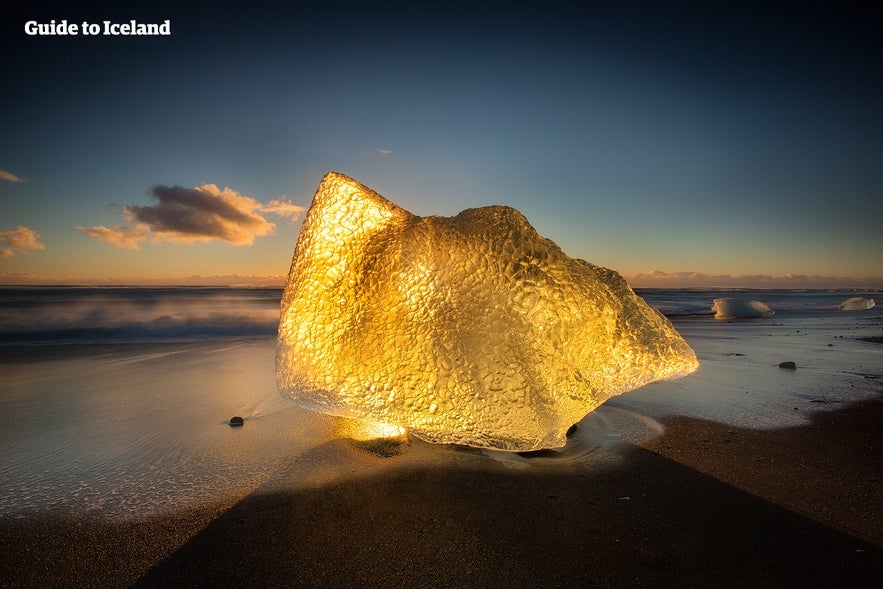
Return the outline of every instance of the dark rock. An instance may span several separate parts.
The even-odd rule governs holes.
[[[234,416],[228,421],[228,425],[232,427],[236,427],[245,425],[244,424],[244,418],[243,418],[239,416]]]
[[[797,368],[795,362],[791,361],[786,361],[778,364],[778,367],[782,369],[792,370],[796,370]]]

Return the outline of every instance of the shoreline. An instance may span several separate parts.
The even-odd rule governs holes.
[[[6,411],[0,501],[0,578],[13,587],[246,586],[608,587],[687,586],[757,587],[870,585],[883,574],[883,359],[878,339],[883,318],[873,314],[838,316],[819,314],[726,322],[690,317],[675,324],[700,357],[700,370],[684,379],[658,382],[610,400],[584,419],[565,450],[526,457],[419,442],[353,442],[352,423],[299,408],[276,393],[273,338],[32,347],[10,350],[0,363]],[[247,420],[241,429],[227,426],[231,414]],[[782,361],[796,361],[796,371],[777,368]]]
[[[387,460],[346,439],[331,440],[307,452],[238,502],[212,505],[137,521],[112,522],[64,516],[0,519],[0,575],[15,586],[153,587],[168,586],[457,586],[570,586],[629,587],[674,585],[743,587],[800,585],[814,587],[868,583],[883,574],[883,434],[878,427],[883,417],[883,395],[832,411],[817,413],[809,425],[769,431],[744,429],[693,418],[665,419],[665,433],[642,444],[625,443],[618,460],[589,467],[575,462],[514,469],[476,452],[433,448],[443,459],[433,464],[421,464],[417,445]],[[333,471],[306,485],[302,474],[317,461],[344,468],[355,460],[367,465],[357,476]]]
[[[768,432],[737,429],[705,420],[668,419],[665,434],[639,446],[630,443],[618,461],[586,469],[572,463],[516,470],[489,463],[479,452],[456,457],[456,466],[441,468],[407,468],[310,489],[294,490],[296,472],[285,473],[232,508],[139,581],[140,588],[182,583],[232,585],[246,583],[321,586],[574,586],[629,587],[682,585],[742,587],[867,585],[883,574],[883,437],[878,428],[883,412],[883,396],[836,411],[816,415],[811,425]],[[872,444],[874,456],[856,452]],[[817,445],[823,445],[827,452],[816,455]]]

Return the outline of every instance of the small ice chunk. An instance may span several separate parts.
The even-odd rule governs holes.
[[[522,214],[510,207],[494,206],[466,210],[453,217],[417,217],[348,177],[330,172],[320,185],[301,229],[283,299],[277,351],[277,381],[281,393],[309,409],[400,426],[425,441],[522,451],[564,446],[568,429],[609,398],[654,381],[686,375],[699,367],[694,352],[663,315],[637,296],[618,273],[565,255],[552,241],[541,237]]]
[[[867,310],[873,308],[875,305],[875,299],[860,297],[851,297],[840,304],[840,310],[847,311],[852,311]]]
[[[712,308],[715,312],[715,319],[753,318],[754,317],[767,317],[775,314],[767,305],[762,302],[754,300],[738,298],[716,298]]]

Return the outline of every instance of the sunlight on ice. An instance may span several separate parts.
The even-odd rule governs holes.
[[[356,441],[367,441],[381,439],[403,437],[406,432],[405,428],[398,425],[377,422],[360,419],[345,419],[336,429],[337,433],[343,437],[349,438]]]
[[[324,177],[301,229],[283,298],[276,359],[277,384],[282,393],[304,407],[330,414],[396,425],[427,441],[522,451],[564,446],[566,430],[607,399],[657,380],[683,376],[697,370],[696,355],[665,318],[636,295],[618,273],[565,255],[553,242],[540,236],[519,211],[500,205],[466,210],[453,217],[417,217],[346,176],[331,172]]]

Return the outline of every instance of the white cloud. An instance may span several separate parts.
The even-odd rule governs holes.
[[[18,250],[45,250],[45,245],[39,242],[39,234],[27,227],[23,226],[18,226],[15,230],[5,231],[0,231],[0,247],[4,247],[0,252],[0,257],[10,257],[16,254]]]
[[[392,151],[387,149],[379,148],[378,151],[381,155],[390,155],[393,153]]]

